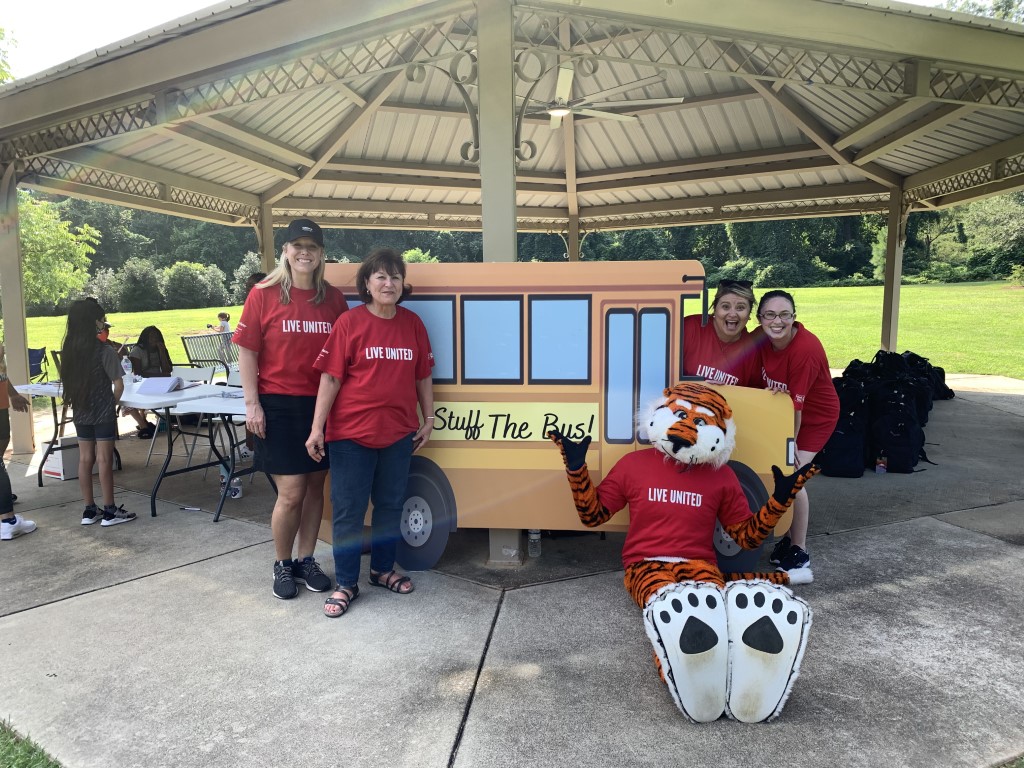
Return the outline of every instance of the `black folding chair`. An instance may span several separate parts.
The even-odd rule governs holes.
[[[29,371],[29,378],[31,383],[37,383],[47,381],[49,377],[47,351],[44,347],[37,349],[28,349]]]

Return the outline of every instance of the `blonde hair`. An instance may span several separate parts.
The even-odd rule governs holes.
[[[278,264],[263,280],[255,285],[255,289],[266,289],[276,285],[280,285],[280,304],[285,305],[290,304],[290,293],[293,283],[290,265],[285,255],[285,250],[290,243],[285,243],[282,248]],[[325,278],[325,257],[324,248],[320,245],[320,260],[313,277],[315,295],[311,300],[312,304],[320,305],[325,300],[328,284]]]
[[[711,305],[712,311],[716,306],[720,299],[729,294],[735,295],[749,302],[752,315],[757,302],[750,281],[722,280],[719,284],[713,301]]]

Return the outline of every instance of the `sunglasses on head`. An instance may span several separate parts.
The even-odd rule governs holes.
[[[741,288],[748,289],[752,288],[752,281],[748,280],[733,280],[721,280],[718,286],[720,289]]]

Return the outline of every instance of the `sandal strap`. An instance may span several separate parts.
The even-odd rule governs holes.
[[[408,576],[400,575],[394,570],[390,570],[371,577],[376,585],[384,587],[390,591],[400,594],[406,594],[413,590],[402,590],[403,584],[412,584],[411,580]]]

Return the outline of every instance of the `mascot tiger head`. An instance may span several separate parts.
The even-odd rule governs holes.
[[[735,445],[735,428],[731,410],[725,398],[715,390],[701,383],[693,382],[680,382],[662,392],[664,397],[651,403],[642,418],[640,426],[645,426],[651,445],[673,460],[683,464],[707,464],[718,467],[728,462]]]

